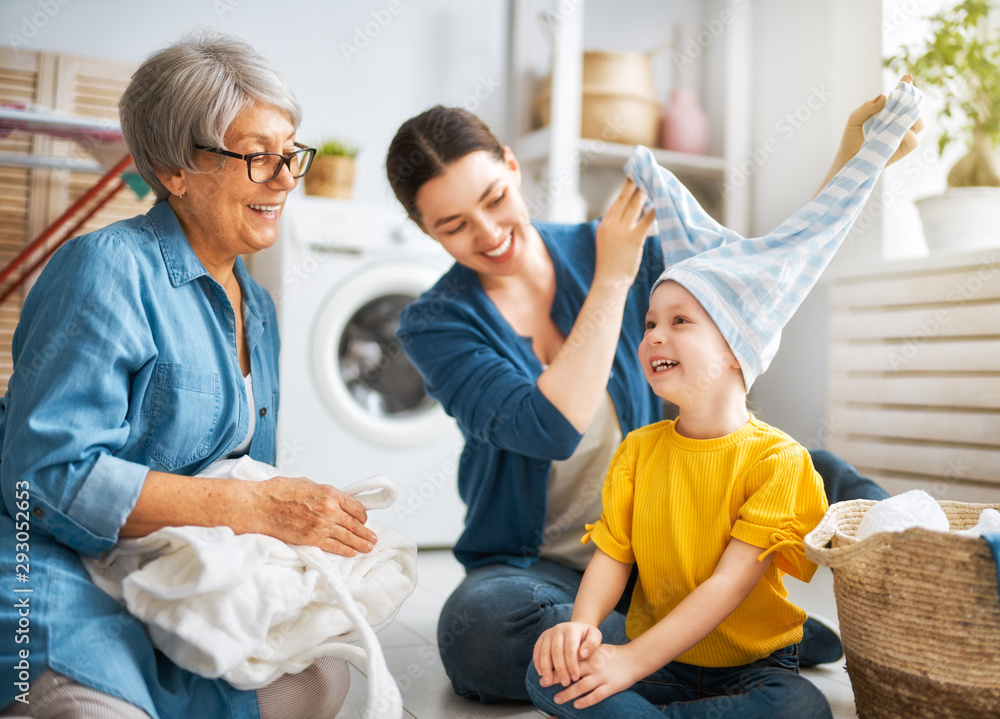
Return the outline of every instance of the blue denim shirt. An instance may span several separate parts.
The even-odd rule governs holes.
[[[278,388],[278,333],[273,301],[236,259],[235,274],[242,287],[245,336],[250,355],[256,407],[249,408],[236,351],[235,314],[223,287],[210,276],[192,250],[170,206],[164,201],[145,214],[71,240],[53,256],[26,299],[13,341],[14,371],[0,406],[0,492],[6,512],[0,512],[0,648],[0,663],[6,671],[20,661],[18,650],[30,649],[30,674],[34,679],[46,666],[136,704],[153,716],[258,716],[255,692],[237,692],[223,682],[203,679],[178,668],[153,649],[140,624],[89,581],[78,555],[95,555],[113,546],[150,469],[191,476],[235,448],[248,432],[250,410],[258,413],[250,456],[268,463],[274,463]],[[17,579],[15,534],[27,531],[27,581]],[[11,604],[27,596],[31,605],[28,641],[17,638],[16,628],[22,617]],[[0,685],[0,708],[21,692],[7,680]]]
[[[459,493],[468,507],[465,529],[453,552],[467,569],[500,562],[526,568],[538,559],[546,512],[548,478],[552,461],[566,459],[574,452],[582,436],[537,387],[537,380],[543,369],[534,351],[531,338],[518,335],[487,296],[475,272],[457,263],[431,288],[403,311],[397,335],[406,353],[424,378],[427,391],[455,419],[466,440],[458,468]],[[663,270],[663,256],[658,240],[648,238],[641,267],[627,298],[621,331],[607,386],[624,434],[662,418],[662,403],[646,382],[636,353],[643,336],[651,286]],[[596,221],[577,225],[535,223],[555,267],[556,289],[550,316],[568,338],[588,293],[596,269]]]

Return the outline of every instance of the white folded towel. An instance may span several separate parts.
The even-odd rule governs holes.
[[[931,530],[948,532],[950,528],[948,519],[938,503],[924,490],[912,490],[886,499],[875,504],[866,512],[854,533],[855,538],[862,540],[874,534],[886,532],[900,532],[913,527],[920,527]]]
[[[294,546],[263,534],[234,534],[229,527],[168,527],[136,539],[123,539],[98,559],[83,558],[93,581],[147,625],[153,643],[178,665],[207,678],[222,678],[238,689],[256,689],[267,685],[283,674],[301,672],[320,656],[329,655],[364,662],[368,677],[366,718],[402,716],[402,701],[374,632],[388,625],[416,584],[416,545],[393,528],[371,519],[366,524],[379,538],[372,552],[347,559],[310,546]],[[280,474],[275,468],[244,457],[214,463],[199,476],[262,481]],[[370,509],[387,507],[395,498],[395,487],[386,475],[377,475],[343,489]]]
[[[961,536],[977,538],[987,534],[1000,533],[1000,512],[992,508],[987,508],[982,511],[978,523],[974,527],[964,530],[955,531],[954,534]]]

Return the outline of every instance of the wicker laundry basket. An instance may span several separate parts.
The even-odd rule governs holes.
[[[855,500],[833,504],[817,527],[805,537],[806,553],[813,562],[833,568],[835,596],[848,672],[855,694],[858,716],[864,719],[914,717],[970,719],[1000,717],[1000,606],[997,567],[985,541],[921,529],[874,535],[859,541],[853,534],[873,500]],[[983,509],[1000,506],[940,501],[953,531],[975,526]]]

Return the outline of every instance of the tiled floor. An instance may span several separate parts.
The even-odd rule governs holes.
[[[417,589],[404,604],[395,622],[380,634],[388,666],[400,688],[404,703],[406,719],[460,719],[484,717],[519,719],[536,719],[545,715],[526,704],[515,702],[485,705],[457,697],[452,691],[439,659],[435,643],[437,618],[444,601],[464,575],[462,568],[448,551],[420,552],[418,559],[419,577]],[[804,670],[804,674],[824,692],[830,701],[835,719],[855,718],[855,705],[849,680],[842,662]],[[786,584],[791,598],[810,613],[824,618],[836,627],[836,612],[830,570],[821,567],[809,585],[786,578]],[[352,670],[352,686],[346,703],[340,715],[346,719],[363,717],[367,684],[363,673],[356,665]]]

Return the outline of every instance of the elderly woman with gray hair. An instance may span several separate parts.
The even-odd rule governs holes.
[[[278,324],[271,297],[248,275],[240,255],[272,246],[286,197],[309,168],[315,151],[295,142],[301,107],[271,65],[242,40],[207,33],[178,42],[150,56],[136,72],[120,101],[122,127],[139,173],[157,194],[150,212],[70,241],[54,255],[26,299],[13,342],[14,371],[0,406],[0,487],[6,511],[0,511],[0,569],[3,585],[0,661],[5,679],[0,686],[0,715],[43,717],[304,717],[336,715],[350,682],[344,661],[328,658],[255,692],[236,690],[223,681],[204,678],[177,667],[152,646],[144,627],[91,582],[80,560],[111,548],[118,538],[143,536],[164,526],[227,526],[237,533],[254,532],[348,556],[370,551],[376,541],[360,503],[336,489],[304,478],[279,477],[259,483],[193,477],[216,459],[244,455],[273,465],[278,402]]]

